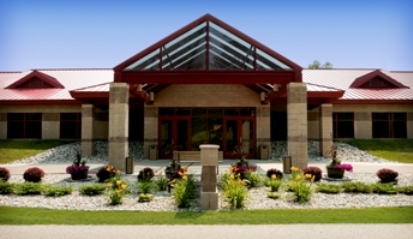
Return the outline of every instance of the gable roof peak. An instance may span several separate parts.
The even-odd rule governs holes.
[[[409,87],[402,84],[393,78],[386,74],[381,70],[377,69],[373,71],[359,77],[355,79],[351,85],[350,84],[350,88],[365,88],[366,84],[377,78],[381,79],[383,83],[384,83],[392,88],[409,88]],[[381,88],[389,88],[385,86],[386,87],[378,87]]]
[[[63,89],[64,87],[57,79],[47,74],[41,72],[37,70],[33,70],[33,71],[6,87],[6,89],[16,89],[21,87],[25,84],[30,82],[31,81],[36,79],[40,79],[46,85],[52,86],[51,87],[52,88],[58,88]],[[37,88],[43,88],[41,86]],[[49,88],[51,88],[50,87],[46,87]]]

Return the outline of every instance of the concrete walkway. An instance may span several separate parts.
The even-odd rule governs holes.
[[[111,239],[115,238],[130,239],[142,238],[149,239],[167,238],[170,239],[208,239],[212,238],[217,239],[238,238],[236,239],[249,238],[269,239],[280,238],[307,238],[328,239],[332,238],[339,239],[350,238],[355,239],[360,238],[389,239],[387,238],[409,239],[413,238],[413,224],[297,224],[295,225],[209,225],[149,226],[59,226],[55,225],[45,226],[0,226],[0,238],[26,239],[27,238],[58,239],[88,238]]]
[[[400,174],[413,174],[413,164],[393,163],[374,163],[352,162],[354,173],[370,173],[375,174],[380,168],[389,168],[395,170]],[[0,167],[5,167],[9,169],[12,174],[23,174],[26,169],[30,167],[39,167],[43,169],[46,174],[65,174],[65,168],[70,165],[67,163],[62,164],[12,164],[0,165]],[[169,164],[169,160],[141,160],[134,164],[134,174],[136,174],[145,167],[151,167],[157,172],[162,171]],[[282,170],[283,166],[280,162],[272,160],[249,160],[250,163],[255,164],[260,168],[261,172],[265,172],[271,168],[275,168]],[[224,160],[219,166],[219,170],[222,172],[228,169],[231,165],[238,161],[234,160]],[[190,172],[194,174],[200,174],[201,170],[201,167],[199,163],[195,163],[189,167]],[[326,162],[309,162],[308,166],[316,166],[325,171]],[[90,167],[90,172],[95,173],[101,167],[106,164],[88,164]],[[190,163],[183,163],[183,165],[187,165]]]

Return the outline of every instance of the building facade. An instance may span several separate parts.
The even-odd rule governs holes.
[[[129,141],[142,141],[144,145],[144,158],[156,157],[162,159],[171,158],[173,150],[186,151],[198,151],[201,144],[218,144],[226,159],[234,158],[234,149],[241,147],[249,158],[268,158],[271,140],[288,140],[288,152],[296,166],[303,167],[307,166],[307,143],[308,139],[320,141],[320,155],[327,156],[333,139],[413,139],[413,72],[389,72],[378,69],[305,69],[218,19],[207,14],[121,63],[112,69],[40,69],[23,72],[0,72],[0,139],[79,139],[82,143],[82,152],[85,156],[93,154],[93,141],[98,140],[109,140],[109,162],[122,170],[125,166]]]

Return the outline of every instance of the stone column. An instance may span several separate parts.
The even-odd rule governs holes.
[[[82,141],[81,139],[82,156],[92,156],[94,153],[93,131],[94,113],[94,106],[91,104],[82,104],[82,118],[81,131],[81,135]]]
[[[355,112],[354,115],[354,138],[359,139],[371,139],[372,137],[372,116],[371,112]]]
[[[122,171],[125,171],[126,167],[126,158],[128,155],[128,149],[129,107],[129,89],[128,84],[124,83],[111,83],[110,87],[109,102],[109,144],[108,148],[109,152],[109,164]]]
[[[333,113],[333,108],[332,104],[322,104],[320,107],[320,115],[319,119],[320,125],[320,155],[324,157],[329,157],[332,144],[333,144],[333,136],[332,138],[333,132],[333,121],[332,117]]]
[[[288,139],[288,153],[292,158],[292,166],[303,168],[307,167],[308,156],[307,149],[308,145],[307,116],[307,94],[306,85],[303,83],[290,82],[287,87],[287,105]]]
[[[271,132],[270,109],[269,104],[268,106],[258,107],[257,106],[256,119],[257,139],[257,143],[256,147],[258,154],[257,153],[258,158],[263,159],[271,159],[271,139],[270,141],[271,136]],[[267,146],[267,148],[269,153],[267,158],[267,155],[260,155],[260,146],[264,146],[262,145]]]
[[[58,113],[43,113],[42,128],[42,139],[59,139],[60,137],[60,114]]]
[[[150,147],[158,145],[158,109],[157,107],[149,106],[145,104],[144,109],[144,155],[143,159],[148,159],[150,158],[149,151]]]
[[[217,175],[216,177],[218,162],[218,153],[219,145],[209,145],[200,145],[201,152],[200,153],[201,162],[202,170],[202,179],[201,202],[201,210],[218,210],[218,202],[217,179]]]

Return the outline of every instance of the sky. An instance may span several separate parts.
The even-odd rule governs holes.
[[[196,19],[208,13],[216,17],[301,66],[306,67],[315,60],[332,63],[334,68],[377,68],[385,70],[413,71],[413,0],[384,0],[310,1],[294,0],[290,1],[272,0],[206,0],[202,1],[174,0],[136,0],[132,1],[80,0],[65,1],[61,0],[0,0],[0,71],[25,71],[30,69],[59,68],[112,68]]]

